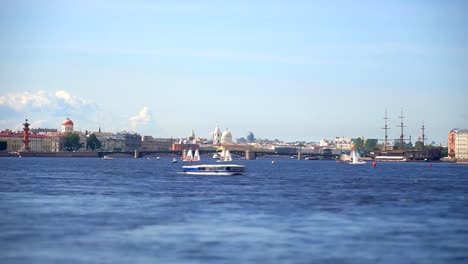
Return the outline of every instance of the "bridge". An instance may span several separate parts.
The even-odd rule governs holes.
[[[242,148],[236,147],[238,148],[229,149],[232,155],[237,155],[243,157],[248,160],[252,160],[262,156],[283,156],[292,157],[300,159],[307,158],[335,159],[340,156],[339,154],[325,153],[301,153],[300,151],[296,152],[276,152],[271,150],[261,149],[248,149]],[[163,150],[153,151],[137,150],[132,151],[101,151],[97,153],[99,157],[115,155],[126,155],[131,156],[135,158],[141,158],[145,156],[165,154],[163,155],[172,155],[182,157],[186,155],[186,150],[181,151]],[[218,153],[218,150],[214,149],[205,149],[201,148],[199,151],[200,155]]]

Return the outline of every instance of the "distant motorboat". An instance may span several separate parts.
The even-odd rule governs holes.
[[[352,150],[350,154],[350,160],[349,164],[353,165],[357,165],[366,164],[366,161],[363,161],[360,156],[358,152],[354,150]]]
[[[105,155],[106,156],[101,157],[101,160],[113,160],[113,158]]]
[[[178,163],[178,160],[175,158],[173,158],[172,161],[172,163]]]
[[[190,175],[213,176],[221,176],[242,175],[245,171],[245,166],[233,164],[225,165],[207,164],[209,165],[197,165],[183,166],[182,169],[183,169],[182,174]]]
[[[218,159],[221,157],[216,153],[211,157],[214,159]]]
[[[160,157],[156,157],[157,160],[160,160]]]

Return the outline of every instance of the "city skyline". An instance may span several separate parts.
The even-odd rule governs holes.
[[[265,1],[226,3],[171,1],[138,1],[130,3],[117,1],[44,2],[28,1],[0,2],[0,129],[18,129],[27,117],[35,127],[59,128],[64,118],[69,117],[74,121],[78,130],[133,131],[157,137],[186,137],[193,128],[199,137],[208,137],[217,124],[221,130],[228,128],[235,138],[245,137],[250,130],[259,138],[281,139],[287,141],[315,141],[336,136],[384,139],[384,115],[388,111],[389,140],[400,138],[399,119],[402,110],[405,117],[405,135],[416,143],[423,121],[428,142],[445,143],[450,129],[467,127],[468,111],[465,105],[468,98],[468,38],[466,31],[468,4],[462,1],[441,2],[435,1],[358,1]]]

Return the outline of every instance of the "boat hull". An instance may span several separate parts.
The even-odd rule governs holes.
[[[359,161],[357,162],[351,162],[348,164],[353,165],[362,165],[367,163],[364,161]]]
[[[187,171],[189,172],[182,172],[182,174],[189,175],[207,176],[230,176],[239,175],[243,175],[243,173],[237,172],[193,172]]]
[[[231,164],[223,165],[216,165],[211,164],[207,165],[201,165],[185,166],[181,167],[183,168],[182,174],[191,175],[217,176],[221,176],[242,175],[245,171],[245,167],[242,165]]]

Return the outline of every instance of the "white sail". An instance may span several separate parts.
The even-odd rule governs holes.
[[[359,153],[357,151],[353,150],[352,150],[350,154],[350,164],[365,164],[366,162],[361,160],[360,157]]]
[[[185,161],[193,161],[193,154],[192,149],[189,149],[184,160]]]
[[[200,156],[199,151],[197,148],[193,157],[193,161],[200,161]]]
[[[232,157],[229,150],[226,150],[225,153],[224,157],[224,161],[232,161]]]

